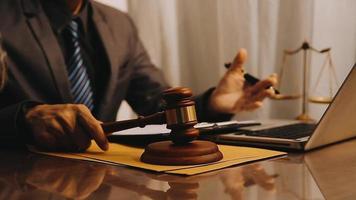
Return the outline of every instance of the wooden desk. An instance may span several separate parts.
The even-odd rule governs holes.
[[[353,140],[304,154],[292,154],[287,157],[253,163],[248,165],[237,166],[199,175],[187,177],[153,173],[123,166],[113,166],[95,163],[43,156],[25,152],[12,152],[3,150],[0,154],[1,159],[0,176],[0,199],[64,199],[68,198],[109,199],[249,199],[314,199],[356,199],[356,140]]]

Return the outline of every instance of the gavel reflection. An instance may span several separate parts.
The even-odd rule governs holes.
[[[163,98],[166,102],[166,106],[165,111],[160,112],[144,117],[141,116],[137,119],[120,121],[116,122],[111,122],[102,124],[102,127],[105,133],[110,133],[136,127],[144,127],[150,124],[167,124],[167,128],[171,130],[171,140],[176,144],[184,144],[194,140],[199,136],[199,131],[193,127],[197,124],[197,120],[195,108],[195,103],[189,98],[192,96],[192,92],[189,88],[181,87],[177,88],[172,88],[164,91]]]
[[[190,99],[192,96],[192,92],[189,88],[181,87],[168,89],[163,92],[163,98],[166,103],[165,111],[161,112],[145,117],[140,117],[137,119],[101,124],[106,133],[123,130],[135,127],[143,127],[149,124],[162,124],[167,123],[167,128],[171,130],[170,137],[172,142],[167,141],[152,143],[147,146],[141,157],[141,161],[152,164],[169,165],[188,165],[208,163],[221,160],[223,157],[216,144],[208,141],[194,141],[199,135],[199,130],[195,129],[194,126],[197,122],[195,107],[195,102]]]
[[[146,196],[152,199],[159,200],[175,199],[194,200],[198,199],[198,195],[199,183],[198,181],[167,181],[169,188],[165,191],[160,190],[152,189],[148,187],[144,184],[140,184],[131,182],[124,179],[121,179],[111,175],[107,175],[105,178],[105,183],[109,185],[117,187],[122,188],[138,193],[139,195]]]

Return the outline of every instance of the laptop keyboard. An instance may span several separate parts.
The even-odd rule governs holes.
[[[243,130],[235,134],[239,135],[244,134],[250,136],[266,137],[277,138],[292,139],[296,139],[308,136],[312,135],[311,134],[314,130],[316,126],[316,124],[299,123],[297,124],[293,124],[279,127],[275,127],[273,128],[254,131],[247,130]]]

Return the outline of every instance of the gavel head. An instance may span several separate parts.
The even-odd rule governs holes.
[[[167,104],[165,114],[166,116],[167,128],[171,130],[171,139],[174,144],[185,144],[190,142],[196,139],[199,135],[199,130],[195,129],[194,126],[197,122],[197,118],[195,108],[195,102],[189,98],[193,97],[192,96],[192,92],[189,88],[181,87],[173,88],[163,91],[163,98]]]

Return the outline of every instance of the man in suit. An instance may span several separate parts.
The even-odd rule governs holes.
[[[125,99],[139,115],[151,114],[162,109],[160,102],[160,93],[169,87],[161,73],[151,62],[138,36],[137,31],[132,21],[126,14],[96,2],[87,0],[4,0],[0,2],[0,30],[4,38],[3,44],[8,56],[8,80],[0,96],[0,139],[3,146],[12,146],[30,143],[49,150],[81,151],[88,147],[92,138],[104,150],[108,150],[108,143],[101,127],[101,121],[114,121],[121,101]],[[276,77],[272,76],[252,86],[247,86],[244,81],[243,74],[243,65],[247,55],[245,50],[241,50],[237,55],[232,65],[220,82],[217,87],[209,90],[195,99],[199,121],[221,120],[228,119],[234,113],[260,107],[264,98],[273,95],[273,91],[265,89],[276,83]]]

